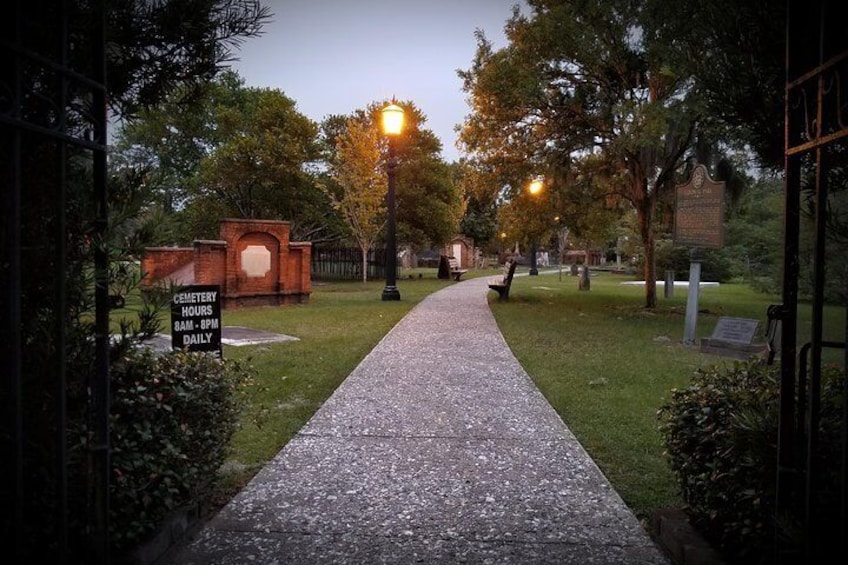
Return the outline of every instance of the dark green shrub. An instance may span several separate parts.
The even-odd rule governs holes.
[[[184,505],[201,503],[214,483],[217,471],[225,459],[253,373],[251,368],[236,360],[221,360],[211,354],[176,352],[155,357],[147,348],[129,350],[113,364],[111,432],[112,447],[111,524],[113,545],[120,550],[133,547],[159,526],[170,513]]]
[[[689,247],[679,246],[674,246],[671,241],[665,240],[657,241],[656,252],[657,276],[662,279],[666,270],[674,271],[676,280],[688,280],[692,255]],[[697,256],[698,260],[701,264],[701,281],[726,282],[732,278],[733,274],[728,259],[720,250],[710,249],[699,249]]]
[[[677,479],[692,522],[707,537],[733,562],[750,564],[771,562],[776,529],[780,528],[779,537],[788,540],[799,540],[795,526],[785,520],[775,521],[776,463],[779,404],[779,367],[750,362],[736,362],[729,370],[713,367],[697,370],[688,388],[672,390],[670,399],[658,410],[659,428],[665,442],[667,456]],[[839,459],[840,390],[842,374],[834,368],[828,368],[823,376],[821,424],[821,449],[816,456],[830,470]],[[816,506],[822,523],[827,523],[837,510],[833,507],[838,474],[827,470],[818,485]]]

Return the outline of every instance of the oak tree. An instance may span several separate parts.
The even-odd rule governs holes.
[[[699,114],[686,76],[675,71],[651,35],[644,33],[647,1],[633,2],[621,0],[600,3],[556,0],[529,0],[531,15],[525,16],[516,10],[505,28],[509,44],[498,50],[479,32],[477,53],[470,69],[459,72],[473,110],[464,123],[459,140],[476,160],[499,172],[500,183],[494,190],[517,194],[525,178],[544,173],[552,166],[567,171],[580,156],[592,155],[606,162],[607,177],[604,183],[611,195],[626,199],[637,213],[645,258],[646,307],[656,307],[655,213],[660,198],[674,189],[675,176],[692,141]]]

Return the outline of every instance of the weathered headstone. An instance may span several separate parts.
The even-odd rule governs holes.
[[[713,332],[713,338],[721,341],[744,344],[750,344],[759,326],[759,321],[751,319],[732,317],[720,317]]]
[[[665,272],[664,291],[664,298],[672,298],[674,295],[674,286],[675,274],[673,270],[668,270]]]
[[[220,287],[216,285],[194,285],[185,287],[174,295],[171,304],[171,324],[172,347],[176,349],[194,351],[217,352],[220,357],[222,355],[221,336],[222,332],[221,319],[221,304]]]
[[[586,291],[590,290],[590,276],[589,267],[585,264],[582,269],[579,281],[579,290]]]
[[[742,359],[746,359],[752,355],[759,356],[767,352],[767,344],[752,343],[759,326],[759,320],[734,317],[720,317],[713,332],[712,336],[701,340],[700,347],[701,352],[715,354]]]

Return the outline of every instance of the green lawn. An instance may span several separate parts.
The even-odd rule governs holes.
[[[623,286],[623,276],[598,271],[591,277],[591,291],[579,291],[576,277],[553,274],[515,278],[508,303],[492,302],[492,309],[505,338],[524,368],[638,517],[646,518],[657,508],[681,503],[671,474],[663,458],[663,444],[656,427],[655,413],[674,387],[685,386],[690,375],[699,367],[732,364],[734,359],[699,353],[698,348],[683,345],[687,288],[675,288],[674,297],[666,299],[658,286],[658,308],[645,310],[643,286]],[[700,292],[697,337],[710,337],[720,315],[760,320],[757,341],[763,341],[767,305],[779,302],[779,297],[756,293],[743,284],[723,284],[717,287],[703,287]],[[827,333],[835,340],[843,338],[838,310],[828,311]],[[800,327],[809,327],[809,307],[799,307]]]
[[[682,345],[685,326],[686,290],[676,288],[674,298],[664,299],[659,287],[659,307],[650,311],[644,309],[644,287],[622,285],[623,276],[599,273],[591,278],[591,291],[578,291],[577,277],[549,275],[515,278],[510,301],[491,305],[504,336],[521,364],[628,504],[641,517],[648,517],[655,508],[680,504],[673,478],[662,456],[664,448],[656,427],[655,412],[673,388],[683,386],[696,368],[725,360],[699,353],[696,348]],[[734,286],[723,285],[717,288],[702,288],[699,305],[710,313],[700,314],[697,327],[699,336],[709,336],[719,315],[762,318],[771,299]]]

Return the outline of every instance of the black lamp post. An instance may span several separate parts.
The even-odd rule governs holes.
[[[529,275],[534,276],[538,275],[537,262],[537,245],[536,238],[534,235],[531,247],[531,254]],[[543,189],[543,181],[540,179],[535,179],[530,184],[528,188],[531,195],[535,197]]]
[[[395,168],[396,164],[395,145],[395,137],[401,133],[403,125],[404,112],[402,108],[393,102],[382,110],[382,117],[383,129],[388,138],[388,160],[387,167],[388,185],[387,204],[388,210],[386,256],[386,283],[382,293],[382,301],[400,300],[400,294],[396,284],[397,257],[396,242],[395,193]]]

